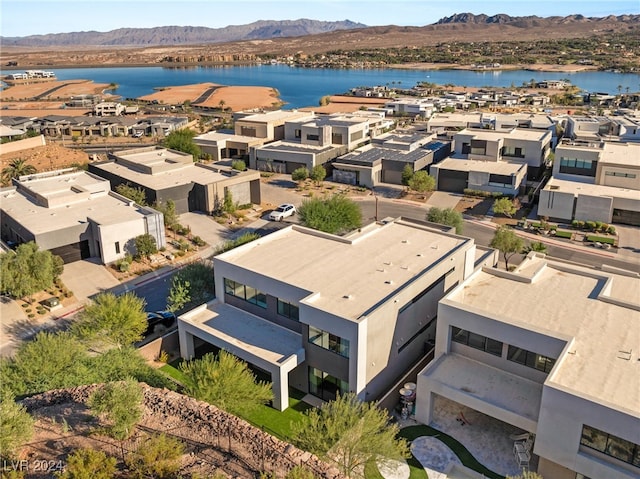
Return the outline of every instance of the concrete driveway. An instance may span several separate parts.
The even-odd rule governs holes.
[[[90,298],[98,293],[108,290],[113,287],[120,283],[97,259],[93,258],[66,264],[64,266],[64,270],[61,276],[62,280],[68,289],[72,291],[80,303],[84,303]]]
[[[462,195],[458,194],[439,191],[434,191],[427,202],[426,205],[428,208],[435,207],[443,209],[448,208],[455,208],[458,203],[461,199]]]
[[[232,232],[224,226],[218,223],[210,216],[203,213],[191,212],[181,214],[179,218],[180,222],[183,226],[189,226],[193,235],[199,236],[210,245],[214,247],[232,238]],[[173,238],[167,237],[167,242]]]

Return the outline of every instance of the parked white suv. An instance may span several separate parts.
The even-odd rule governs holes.
[[[285,218],[296,214],[296,207],[292,204],[282,204],[272,211],[269,215],[269,219],[276,221],[281,221]]]

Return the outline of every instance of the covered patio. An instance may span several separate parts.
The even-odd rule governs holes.
[[[217,347],[225,350],[245,361],[271,374],[272,385],[274,396],[273,407],[281,411],[288,407],[289,373],[304,361],[305,355],[300,334],[294,332],[227,304],[214,300],[181,315],[178,319],[178,328],[181,356],[185,359],[192,359],[195,355],[194,338],[198,338]]]

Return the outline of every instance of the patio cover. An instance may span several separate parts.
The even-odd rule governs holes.
[[[437,394],[507,423],[530,432],[536,433],[543,388],[542,384],[457,354],[446,354],[428,365],[418,376],[417,408],[424,417],[419,419],[427,424],[431,421],[431,393]]]
[[[184,359],[194,358],[194,336],[206,342],[229,352],[245,361],[271,373],[274,396],[273,407],[282,411],[288,407],[288,373],[306,360],[301,335],[242,310],[221,302],[216,299],[178,317],[178,328],[181,354]]]

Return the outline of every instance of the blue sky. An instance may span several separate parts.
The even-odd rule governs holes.
[[[577,13],[587,16],[606,16],[611,14],[640,13],[640,0],[465,0],[275,0],[87,0],[0,0],[0,35],[9,37],[51,33],[62,33],[84,31],[107,31],[125,27],[140,28],[169,25],[218,27],[250,23],[257,20],[280,20],[304,18],[331,21],[347,19],[369,25],[404,25],[421,26],[433,23],[442,17],[464,12],[493,14],[504,13],[515,16],[531,15],[546,16],[558,15],[562,16]]]

